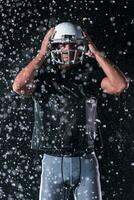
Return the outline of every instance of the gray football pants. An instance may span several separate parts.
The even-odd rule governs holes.
[[[69,157],[65,156],[61,157],[57,157],[44,154],[42,161],[42,170],[40,188],[39,200],[102,200],[101,194],[100,179],[98,164],[95,153],[94,152],[90,154],[82,157]]]

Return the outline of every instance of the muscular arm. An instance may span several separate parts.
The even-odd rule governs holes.
[[[99,53],[96,53],[95,56],[96,60],[104,72],[106,76],[105,79],[104,77],[101,83],[101,88],[102,88],[104,92],[111,94],[118,94],[122,92],[122,91],[128,87],[128,84],[126,79],[124,75],[119,69],[116,65],[113,64],[110,60],[103,56]]]
[[[44,60],[44,55],[40,53],[39,53],[24,69],[22,69],[16,77],[13,84],[13,89],[17,94],[22,95],[32,95],[33,91],[34,92],[36,86],[36,82],[35,84],[34,79],[36,72],[41,66]]]
[[[90,57],[94,57],[104,72],[106,76],[101,82],[101,87],[103,90],[105,92],[109,94],[118,94],[120,93],[127,88],[128,88],[128,83],[124,75],[119,69],[118,67],[113,64],[110,60],[103,56],[101,52],[99,52],[99,51],[94,44],[91,39],[87,34],[88,33],[84,33],[85,36],[87,40],[88,44],[89,50],[86,54],[87,55]]]
[[[51,36],[54,32],[54,28],[51,28],[47,33],[44,38],[42,42],[41,48],[39,52],[33,60],[26,66],[22,69],[16,77],[13,84],[13,91],[20,95],[25,95],[29,96],[32,95],[36,87],[36,84],[34,80],[35,75],[37,70],[41,67],[46,55],[48,51],[48,46],[49,40]]]

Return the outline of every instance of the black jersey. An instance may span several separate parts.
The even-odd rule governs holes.
[[[77,65],[67,70],[60,70],[58,66],[54,66],[50,64],[41,68],[36,77],[36,82],[37,86],[35,92],[33,96],[34,101],[35,119],[32,140],[32,148],[35,149],[42,150],[46,153],[53,155],[80,155],[87,152],[87,153],[92,151],[94,146],[94,140],[86,133],[92,131],[92,126],[90,130],[91,123],[86,119],[88,114],[87,107],[87,103],[91,102],[91,98],[95,100],[98,96],[100,92],[100,84],[104,74],[100,68],[96,66],[95,61],[91,60],[90,63],[86,61],[82,64]],[[93,118],[90,116],[88,117],[95,121],[94,115]]]

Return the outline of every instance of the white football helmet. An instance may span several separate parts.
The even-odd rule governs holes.
[[[50,49],[52,61],[55,65],[55,63],[62,65],[70,65],[80,63],[82,63],[84,54],[86,49],[86,47],[83,33],[81,27],[73,24],[69,22],[64,22],[59,24],[55,27],[55,31],[54,34],[51,38],[50,43]],[[65,52],[64,47],[61,46],[64,44],[70,44],[70,43],[74,44],[73,48],[72,49],[70,48]],[[66,60],[65,62],[64,55],[65,53],[68,56],[67,62]]]

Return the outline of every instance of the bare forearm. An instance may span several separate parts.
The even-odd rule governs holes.
[[[102,88],[104,92],[106,92],[110,94],[119,94],[123,91],[128,88],[128,83],[127,79],[126,79],[124,74],[119,70],[117,66],[116,66],[105,57],[101,54],[101,53],[96,47],[87,33],[85,33],[86,41],[87,39],[89,49],[87,53],[85,54],[88,55],[90,57],[91,57],[95,58],[98,63],[104,72],[106,76],[106,77],[102,79],[101,84],[101,88]]]
[[[44,60],[44,55],[40,53],[38,53],[36,57],[24,68],[21,70],[15,79],[13,86],[14,90],[19,90],[21,89],[30,83],[33,83],[33,80],[35,76],[36,71],[40,68]]]
[[[97,53],[95,56],[96,60],[106,75],[109,80],[113,86],[113,87],[115,86],[116,88],[117,84],[119,84],[126,83],[126,79],[122,72],[121,72],[117,66],[113,64],[110,60],[102,55],[100,54],[102,53]]]

